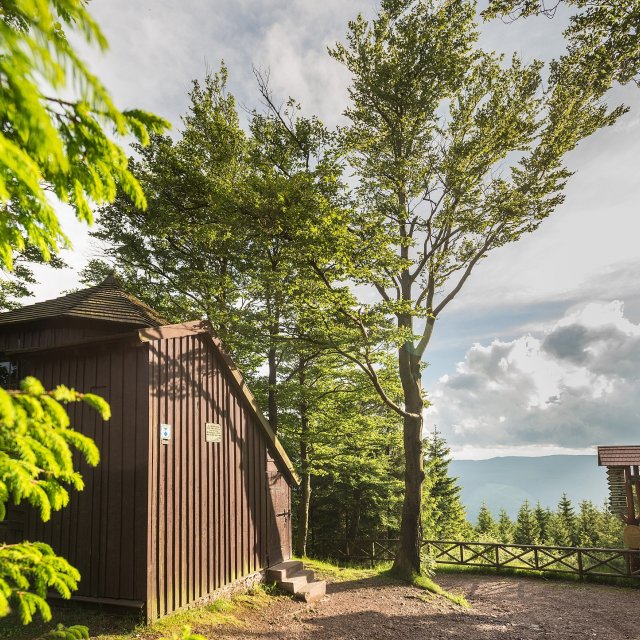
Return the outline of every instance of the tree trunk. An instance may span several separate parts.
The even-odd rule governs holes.
[[[309,512],[311,493],[311,477],[308,471],[301,472],[300,497],[298,511],[298,527],[296,539],[296,555],[300,557],[305,557],[307,550],[307,543],[309,519]]]
[[[399,372],[403,389],[405,409],[417,417],[403,417],[403,437],[405,460],[405,489],[400,528],[400,540],[393,566],[393,572],[403,578],[408,579],[413,575],[421,572],[420,552],[421,526],[422,484],[424,480],[422,434],[423,421],[422,416],[424,406],[422,391],[419,357],[413,354],[412,343],[407,343],[399,352]]]
[[[278,382],[277,375],[278,371],[277,352],[275,341],[275,336],[277,335],[278,327],[273,325],[269,328],[270,338],[270,345],[268,351],[268,414],[269,422],[275,434],[277,434],[278,426]]]
[[[356,540],[359,534],[360,521],[361,517],[362,489],[358,488],[354,490],[354,503],[351,512],[351,517],[347,534],[347,539],[351,541]]]
[[[296,555],[302,557],[306,557],[311,491],[311,476],[309,466],[309,451],[308,447],[309,427],[308,406],[304,396],[304,390],[306,379],[306,374],[303,366],[301,365],[299,373],[299,381],[302,398],[299,409],[301,430],[300,435],[300,453],[301,473],[300,496],[298,511],[298,526],[296,538]]]

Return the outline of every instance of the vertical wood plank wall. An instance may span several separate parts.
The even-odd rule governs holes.
[[[24,539],[47,542],[81,572],[81,580],[76,595],[144,602],[146,597],[146,574],[148,431],[148,346],[134,347],[112,346],[107,350],[84,350],[78,353],[45,357],[23,363],[23,374],[31,374],[40,379],[47,389],[61,383],[80,390],[98,393],[111,404],[112,419],[105,424],[92,409],[82,404],[67,405],[71,424],[96,442],[101,454],[100,464],[95,469],[80,461],[78,467],[85,481],[85,488],[82,492],[70,491],[70,505],[53,515],[49,523],[42,523],[37,513],[31,508],[24,508]]]
[[[115,344],[21,357],[20,375],[36,375],[48,389],[60,383],[102,395],[111,405],[112,419],[104,424],[93,410],[80,404],[68,406],[73,427],[94,439],[101,453],[101,463],[94,470],[81,461],[79,467],[85,481],[84,492],[71,491],[70,504],[44,524],[30,507],[19,508],[15,523],[6,528],[15,539],[43,540],[80,570],[82,578],[76,595],[146,604],[146,616],[151,620],[198,601],[218,589],[267,566],[270,542],[277,536],[290,543],[290,534],[273,530],[274,505],[267,481],[268,440],[214,345],[203,336],[194,335],[157,341],[135,347]],[[88,325],[54,326],[48,324],[9,330],[0,335],[0,350],[54,346],[97,335],[121,332],[127,328]],[[222,443],[205,443],[205,422],[222,424]],[[172,439],[168,445],[160,444],[160,423],[172,424]],[[280,481],[290,500],[290,488],[284,477]]]
[[[149,468],[150,518],[147,562],[148,570],[147,619],[153,619],[200,600],[221,587],[265,567],[267,560],[266,534],[270,507],[266,484],[267,441],[216,351],[200,336],[189,336],[150,342],[150,414],[149,447],[151,458]],[[206,443],[204,426],[208,421],[222,425],[222,442]],[[165,445],[160,442],[160,426],[163,422],[172,426],[171,440]]]

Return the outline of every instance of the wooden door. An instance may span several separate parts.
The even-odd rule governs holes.
[[[273,463],[269,461],[267,472],[267,480],[266,484],[268,512],[267,543],[267,566],[273,566],[291,557],[291,523],[290,490],[285,478],[277,469]]]

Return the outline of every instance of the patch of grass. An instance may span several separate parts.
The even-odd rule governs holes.
[[[430,578],[425,576],[414,575],[411,580],[412,585],[444,598],[455,604],[467,609],[471,608],[470,605],[464,596],[448,592]]]
[[[207,604],[170,615],[163,618],[145,628],[145,632],[158,632],[164,635],[178,634],[184,626],[190,626],[194,632],[202,633],[207,630],[222,626],[242,627],[244,623],[236,615],[243,609],[261,609],[271,603],[275,597],[272,593],[270,588],[266,588],[262,585],[257,585],[247,591],[236,595],[229,599],[225,598],[219,598]]]
[[[320,578],[335,582],[343,582],[359,580],[374,577],[386,572],[390,567],[390,563],[381,564],[373,568],[369,568],[355,565],[341,566],[330,562],[305,557],[299,559],[304,562],[305,568],[313,570]]]
[[[276,595],[272,586],[258,585],[245,592],[229,598],[219,598],[203,605],[169,615],[148,626],[144,625],[138,617],[113,614],[97,608],[81,607],[74,605],[52,608],[53,618],[48,624],[38,621],[24,627],[17,618],[12,616],[0,620],[0,640],[33,640],[54,628],[59,621],[66,626],[81,624],[88,626],[92,640],[148,640],[175,636],[181,639],[183,627],[190,627],[194,633],[204,633],[224,625],[240,628],[244,625],[238,615],[244,609],[259,609],[265,607],[275,599]]]

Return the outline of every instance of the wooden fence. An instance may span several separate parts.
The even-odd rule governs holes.
[[[620,577],[640,580],[640,550],[568,547],[481,542],[441,541],[426,540],[421,543],[423,550],[436,564],[447,565],[479,566],[497,569],[512,569],[562,574],[576,574],[582,578],[589,576],[608,577]],[[350,562],[367,563],[373,566],[378,563],[393,560],[398,543],[397,539],[335,540],[317,540],[312,546],[312,555]]]

